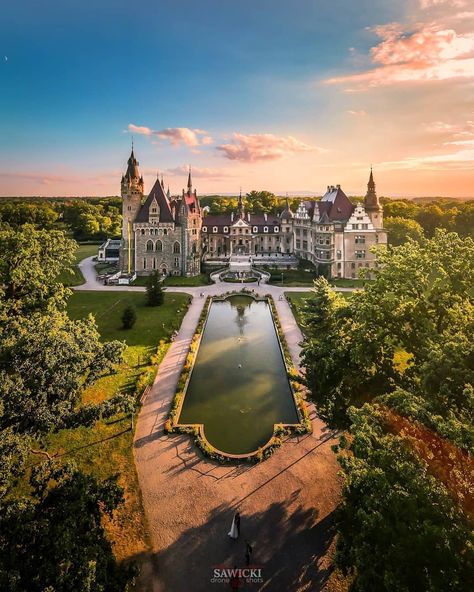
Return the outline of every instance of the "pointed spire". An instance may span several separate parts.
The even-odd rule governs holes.
[[[167,192],[166,194],[168,199],[170,199],[171,195],[169,186],[169,184],[167,188]]]
[[[373,175],[373,170],[371,164],[370,171],[369,180],[367,186],[367,193],[364,200],[364,204],[366,209],[379,209],[381,206],[378,197],[376,193],[376,187]]]
[[[127,162],[128,167],[126,172],[124,176],[129,180],[140,180],[140,175],[138,166],[139,164],[134,154],[133,140],[132,138],[132,143],[131,152],[130,156]]]
[[[191,169],[191,165],[189,165],[188,179],[187,186],[189,195],[190,194],[192,193],[192,186]]]
[[[164,190],[164,181],[163,174],[161,174],[161,185]]]
[[[242,197],[242,188],[240,188],[240,192],[238,201],[238,205],[237,209],[238,215],[240,218],[243,218],[245,214],[244,209],[244,207]]]

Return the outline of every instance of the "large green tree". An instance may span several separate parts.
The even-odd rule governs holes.
[[[350,590],[356,592],[376,591],[381,592],[459,592],[472,590],[474,569],[474,538],[473,533],[461,511],[455,504],[446,488],[430,474],[426,463],[416,456],[405,438],[386,433],[383,410],[367,404],[361,409],[349,409],[351,438],[342,438],[342,453],[339,457],[344,477],[343,500],[338,510],[337,522],[339,531],[336,562],[344,571],[352,574]]]
[[[423,235],[423,229],[419,223],[412,219],[400,217],[385,217],[384,222],[384,227],[388,233],[388,243],[393,246],[398,246],[406,242],[410,238],[419,241]]]
[[[125,345],[120,342],[102,343],[93,317],[72,321],[65,312],[66,297],[71,293],[56,281],[58,273],[72,261],[75,243],[58,231],[37,230],[29,224],[15,229],[9,228],[0,232],[0,392],[0,588],[17,592],[36,590],[97,590],[116,592],[125,590],[127,577],[117,567],[100,523],[102,512],[110,514],[122,498],[120,491],[114,483],[98,484],[88,476],[61,466],[54,469],[42,464],[32,474],[32,497],[18,497],[14,489],[17,480],[24,475],[31,453],[39,453],[39,459],[49,455],[42,447],[46,434],[60,429],[92,424],[100,418],[109,417],[119,411],[130,412],[135,403],[131,396],[120,395],[96,405],[82,405],[82,396],[85,388],[101,376],[110,372],[121,359]]]
[[[47,462],[34,469],[30,479],[32,493],[30,498],[11,499],[0,504],[0,589],[11,592],[40,592],[51,591],[60,592],[81,591],[124,592],[134,574],[133,568],[118,567],[114,558],[112,548],[105,535],[101,519],[105,514],[111,517],[116,507],[123,502],[123,492],[114,478],[101,482],[80,472],[71,464],[64,465]]]

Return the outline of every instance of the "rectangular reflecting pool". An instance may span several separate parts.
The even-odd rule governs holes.
[[[212,302],[178,421],[179,424],[203,424],[205,437],[211,445],[223,452],[231,454],[251,453],[271,440],[275,423],[296,424],[299,419],[274,324],[270,305],[265,301],[257,301],[248,296],[234,295],[223,301]]]

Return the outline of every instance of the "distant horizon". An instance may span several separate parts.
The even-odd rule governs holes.
[[[20,200],[37,199],[94,199],[121,198],[120,194],[113,194],[95,195],[91,194],[83,195],[72,194],[70,195],[0,195],[0,200],[16,199]],[[379,195],[380,198],[397,200],[402,199],[406,199],[410,200],[417,199],[435,200],[444,199],[466,201],[474,200],[474,196],[458,196],[436,195],[393,195]],[[307,191],[295,192],[288,191],[283,193],[273,192],[276,197],[284,200],[287,195],[290,199],[310,197],[321,197],[325,194]],[[198,193],[198,197],[238,197],[238,192]],[[365,194],[344,191],[349,198],[359,197],[363,197]],[[181,194],[172,192],[171,196],[175,197]],[[267,191],[264,189],[258,189],[257,191]],[[250,192],[242,192],[245,195]]]

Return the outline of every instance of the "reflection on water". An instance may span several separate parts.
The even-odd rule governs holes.
[[[210,443],[224,452],[239,454],[250,452],[263,445],[271,438],[274,423],[296,423],[298,420],[274,326],[269,305],[265,302],[257,302],[247,296],[234,296],[224,301],[212,303],[205,329],[179,420],[183,424],[203,423],[206,436]]]

